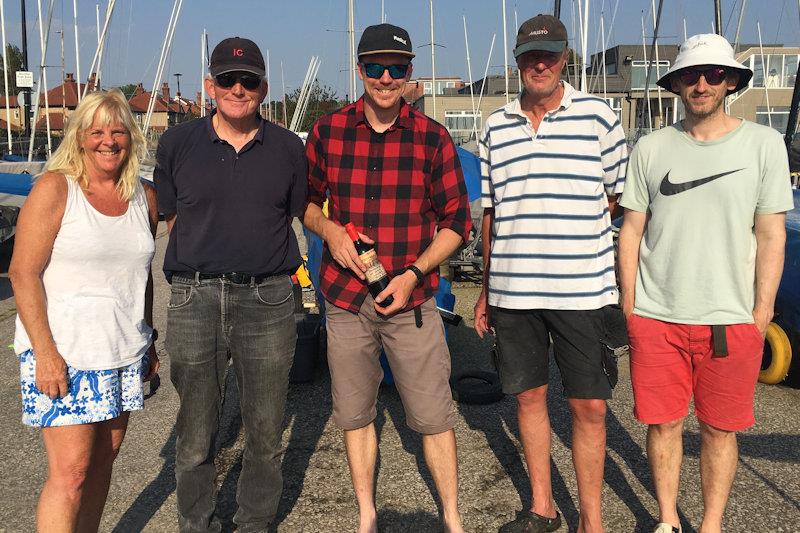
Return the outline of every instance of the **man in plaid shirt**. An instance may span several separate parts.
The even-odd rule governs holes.
[[[455,147],[444,127],[409,107],[402,98],[403,89],[411,74],[411,43],[407,31],[387,23],[366,28],[358,46],[359,74],[364,83],[364,95],[358,101],[318,120],[309,135],[305,149],[309,164],[309,201],[303,222],[326,242],[321,269],[321,290],[327,302],[328,361],[331,373],[334,420],[343,430],[352,480],[360,511],[360,532],[378,531],[373,489],[377,444],[374,423],[378,387],[383,376],[378,358],[383,344],[405,409],[408,426],[421,434],[425,457],[442,502],[445,531],[462,532],[458,506],[456,445],[453,427],[456,416],[449,385],[450,356],[433,296],[438,284],[437,268],[468,236],[471,224],[466,189]],[[391,280],[387,288],[372,299],[364,275],[366,269],[343,225],[351,222],[360,230],[360,240],[373,245]],[[330,219],[325,217],[320,206],[328,198]],[[391,295],[394,301],[384,308],[378,305]]]

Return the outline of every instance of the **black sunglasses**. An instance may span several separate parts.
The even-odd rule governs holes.
[[[223,88],[232,88],[237,82],[241,84],[244,89],[252,91],[258,89],[261,83],[261,78],[255,75],[243,73],[231,72],[215,75],[215,80],[218,85]]]
[[[409,64],[384,65],[377,63],[364,63],[364,70],[367,77],[375,79],[381,78],[386,70],[388,70],[389,74],[392,79],[401,79],[405,77],[408,71]]]
[[[701,75],[704,77],[706,82],[710,85],[718,85],[726,80],[728,72],[725,68],[716,66],[704,69],[692,68],[688,68],[682,69],[679,73],[679,78],[681,82],[688,86],[694,85],[698,82]]]

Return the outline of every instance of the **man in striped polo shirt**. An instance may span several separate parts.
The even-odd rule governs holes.
[[[611,397],[614,358],[606,357],[604,313],[618,303],[610,218],[623,187],[628,150],[617,116],[602,99],[580,92],[559,79],[568,57],[566,29],[558,19],[542,14],[525,22],[519,29],[514,53],[525,88],[520,97],[488,116],[479,143],[482,171],[484,287],[475,308],[475,329],[481,337],[493,326],[497,337],[497,365],[504,391],[517,397],[519,426],[533,493],[532,509],[523,511],[500,531],[544,532],[559,529],[561,520],[552,497],[550,462],[550,423],[546,405],[550,337],[573,419],[572,449],[578,485],[580,513],[578,532],[602,532],[601,502],[605,449],[606,400]]]

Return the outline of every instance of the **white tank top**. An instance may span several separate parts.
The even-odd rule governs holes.
[[[150,226],[147,201],[143,185],[139,183],[125,213],[119,216],[103,215],[91,205],[75,180],[67,176],[68,191],[65,209],[60,228],[53,245],[51,256],[42,276],[50,328],[58,351],[70,366],[83,370],[94,370],[118,368],[132,363],[141,358],[149,347],[152,330],[144,320],[145,289],[155,248]],[[14,344],[18,354],[32,348],[28,336],[17,314]]]

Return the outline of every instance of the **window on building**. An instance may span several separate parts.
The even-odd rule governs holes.
[[[631,62],[631,90],[644,90],[648,65],[652,63],[648,87],[652,88],[656,87],[655,82],[670,68],[670,61],[666,60],[661,60],[656,63],[655,61],[642,61],[640,60]]]
[[[424,90],[424,94],[427,95],[431,95],[432,93],[432,82],[424,82],[424,86],[423,84]]]
[[[788,124],[789,107],[775,106],[770,107],[762,106],[758,106],[756,109],[756,123],[764,125],[771,125],[771,127],[781,132],[785,132]]]
[[[790,88],[794,86],[797,71],[798,59],[798,55],[794,54],[790,55],[776,54],[765,54],[755,53],[748,61],[754,73],[751,84],[752,87],[783,88]],[[766,69],[763,67],[766,63]]]
[[[615,113],[618,119],[621,120],[622,102],[622,97],[608,97],[604,99]]]
[[[798,55],[785,55],[783,58],[783,87],[794,87],[798,66]]]
[[[453,110],[451,111],[445,111],[445,127],[450,131],[473,131],[473,129],[480,130],[482,126],[481,113],[479,110],[473,114],[472,110]]]

